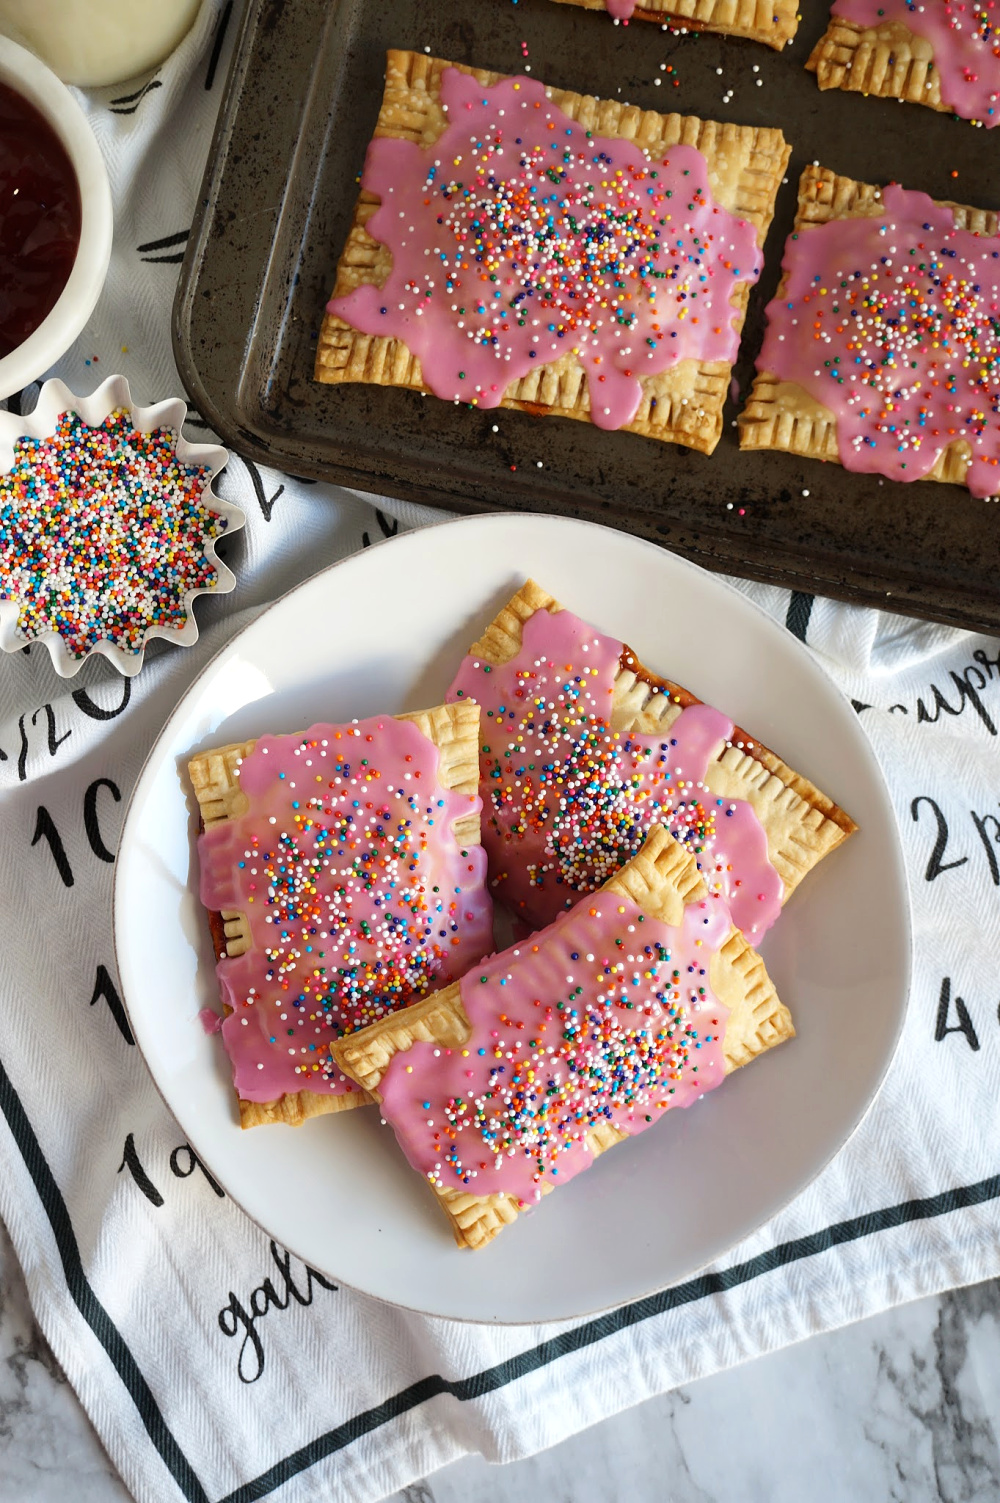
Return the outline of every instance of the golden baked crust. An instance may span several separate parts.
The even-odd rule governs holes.
[[[719,797],[744,800],[752,806],[767,836],[769,858],[782,880],[785,900],[814,866],[858,828],[848,814],[804,776],[790,768],[775,753],[737,726],[730,742],[708,766],[705,785]],[[685,707],[701,702],[691,692],[645,668],[627,645],[621,654],[612,703],[612,729],[650,734],[666,730]],[[532,579],[527,581],[470,647],[471,654],[497,666],[514,658],[520,649],[524,622],[537,610],[559,611],[561,605]]]
[[[442,787],[472,796],[479,792],[479,711],[473,704],[438,705],[430,710],[404,713],[392,718],[412,721],[439,750],[438,776]],[[239,785],[239,764],[254,751],[255,739],[216,748],[190,759],[187,769],[204,829],[243,815],[249,804]],[[241,1128],[280,1122],[296,1127],[309,1118],[368,1104],[372,1099],[365,1091],[335,1094],[302,1090],[265,1103],[239,1099]],[[224,911],[208,915],[217,960],[244,954],[252,942],[247,916],[242,912]],[[453,832],[461,846],[480,844],[480,815],[475,811],[454,821]]]
[[[295,1093],[287,1093],[271,1102],[256,1102],[238,1098],[241,1129],[280,1123],[296,1127],[311,1118],[370,1104],[373,1098],[363,1091],[359,1090],[337,1094],[322,1094],[306,1090]]]
[[[709,979],[714,994],[729,1011],[724,1042],[725,1070],[728,1074],[795,1034],[791,1015],[778,997],[762,960],[735,927],[711,961]],[[379,1100],[378,1087],[392,1057],[418,1041],[433,1042],[444,1048],[462,1048],[472,1031],[461,997],[459,982],[452,985],[331,1045],[338,1066]],[[601,890],[628,896],[648,916],[675,927],[682,922],[684,907],[708,894],[693,857],[661,826],[652,827],[641,850]],[[463,1189],[432,1187],[451,1221],[457,1245],[475,1250],[484,1246],[518,1215],[517,1203],[504,1193],[475,1196]],[[595,1158],[628,1136],[609,1124],[599,1124],[588,1131],[586,1140]],[[541,1186],[544,1194],[556,1187],[550,1183]]]
[[[940,112],[953,112],[941,99],[939,73],[933,65],[933,47],[929,40],[917,35],[899,21],[886,21],[872,28],[831,14],[827,31],[814,48],[806,64],[808,70],[815,72],[820,89],[836,88],[922,104]]]
[[[840,464],[835,415],[797,383],[781,381],[771,372],[757,371],[746,406],[738,418],[741,449],[774,449]],[[792,232],[797,234],[833,220],[877,216],[882,210],[882,188],[839,175],[814,163],[806,168],[799,181],[797,216]],[[925,479],[965,485],[971,451],[966,439],[957,439],[945,447]],[[956,227],[989,236],[996,235],[1000,219],[997,213],[945,201],[943,205],[953,211]],[[775,297],[780,300],[787,284],[787,273],[783,273]]]
[[[631,19],[660,24],[673,23],[680,27],[742,37],[760,41],[779,51],[794,36],[798,25],[798,0],[639,0]],[[606,11],[605,0],[556,0],[556,3],[569,4],[588,10]]]
[[[707,159],[711,191],[718,203],[754,224],[762,247],[790,150],[780,130],[718,123],[675,114],[667,115],[551,88],[548,97],[569,116],[601,136],[631,139],[655,156],[682,142],[697,148]],[[719,439],[731,372],[728,363],[685,360],[663,373],[642,379],[643,396],[636,416],[626,430],[711,453]],[[385,89],[375,138],[405,139],[428,147],[442,134],[448,123],[440,104],[440,81],[445,70],[454,66],[488,86],[505,76],[410,52],[388,52]],[[419,362],[399,339],[362,334],[333,313],[325,313],[316,355],[315,380],[328,383],[358,382],[426,392]],[[571,353],[510,384],[502,404],[541,416],[560,416],[591,421],[584,368]],[[381,200],[362,188],[331,296],[341,297],[363,284],[383,285],[391,268],[391,252],[368,234],[366,226]],[[730,299],[742,326],[750,284],[741,282]]]

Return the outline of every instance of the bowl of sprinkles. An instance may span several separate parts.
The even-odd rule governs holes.
[[[129,677],[141,669],[146,644],[156,636],[186,647],[198,639],[193,603],[198,594],[230,592],[237,581],[215,552],[218,538],[245,525],[244,512],[217,497],[211,483],[229,459],[223,447],[188,443],[181,431],[187,408],[180,398],[147,407],[134,406],[126,378],[112,375],[89,397],[76,397],[59,379],[45,382],[31,417],[0,412],[0,648],[13,653],[36,641],[46,643],[59,676],[72,677],[90,654],[101,654]]]

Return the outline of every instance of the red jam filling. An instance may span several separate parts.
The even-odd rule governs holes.
[[[70,159],[53,130],[34,106],[8,86],[0,84],[0,359],[13,352],[41,325],[64,289],[74,263],[80,239],[81,207],[78,185]]]

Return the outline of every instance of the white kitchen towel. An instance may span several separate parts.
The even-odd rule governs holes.
[[[906,1299],[1000,1273],[1000,978],[1000,642],[758,585],[739,586],[807,642],[854,702],[892,788],[912,885],[916,940],[914,987],[902,1044],[878,1104],[849,1145],[806,1194],[718,1265],[681,1286],[586,1322],[528,1330],[465,1327],[408,1314],[333,1285],[278,1248],[232,1204],[189,1150],[134,1047],[120,1000],[111,944],[111,881],[123,811],[146,752],[173,705],[211,654],[264,605],[306,574],[431,514],[233,462],[220,489],[248,511],[247,531],[222,544],[240,580],[234,595],[201,601],[202,642],[188,652],[156,645],[134,683],[95,660],[68,686],[37,647],[0,661],[0,1213],[11,1231],[39,1321],[130,1490],[142,1501],[374,1500],[471,1449],[502,1461],[524,1455],[661,1390]],[[116,244],[106,293],[87,331],[57,372],[79,391],[120,368],[141,402],[177,392],[169,341],[170,304],[237,20],[231,4],[208,2],[192,34],[153,79],[83,98],[113,174]]]

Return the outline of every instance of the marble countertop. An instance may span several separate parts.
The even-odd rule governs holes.
[[[918,1301],[653,1399],[533,1458],[498,1469],[470,1456],[393,1496],[394,1503],[533,1503],[542,1498],[574,1503],[828,1503],[984,1503],[1000,1495],[1000,1283],[992,1282]],[[0,1503],[128,1503],[128,1495],[32,1317],[24,1281],[5,1231],[0,1226]]]

